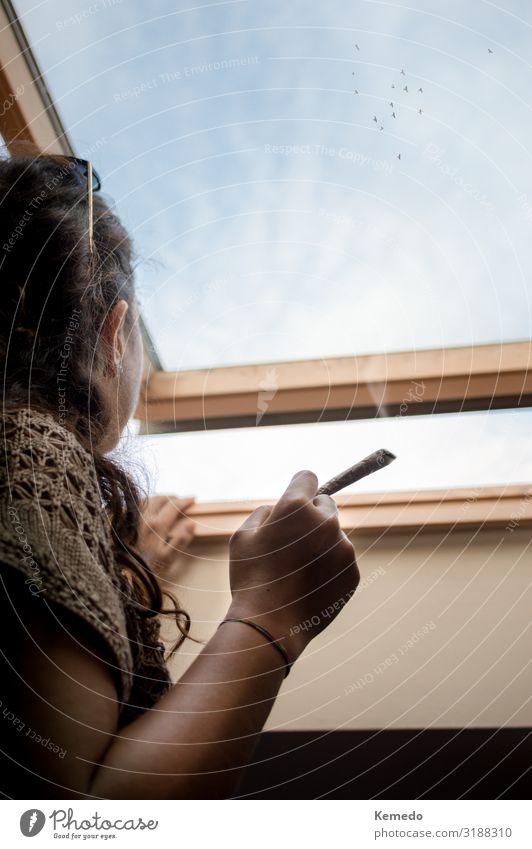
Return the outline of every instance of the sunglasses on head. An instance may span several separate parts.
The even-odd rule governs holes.
[[[101,190],[101,179],[89,160],[71,156],[66,156],[65,159],[70,163],[72,163],[71,174],[81,188],[87,192],[88,222],[88,229],[89,249],[92,256],[93,251],[93,192]]]

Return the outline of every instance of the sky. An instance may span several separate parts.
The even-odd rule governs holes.
[[[303,0],[235,0],[213,3],[125,0],[17,0],[16,6],[76,151],[91,159],[103,178],[104,191],[134,236],[138,258],[137,279],[143,312],[166,368],[187,369],[528,339],[531,332],[532,191],[530,133],[532,102],[532,10],[527,2],[413,0],[408,4],[375,0],[333,0],[315,5]],[[529,481],[532,471],[528,450],[529,412],[511,412],[265,428],[141,438],[132,450],[144,456],[155,490],[194,492],[202,499],[274,497],[298,467],[313,468],[328,477],[381,445],[397,452],[400,460],[356,490]]]

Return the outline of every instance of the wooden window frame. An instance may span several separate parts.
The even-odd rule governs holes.
[[[415,531],[449,532],[470,529],[496,529],[509,536],[518,527],[530,527],[532,523],[532,486],[520,485],[490,487],[486,486],[399,492],[339,495],[334,497],[339,507],[341,528],[347,533],[359,535],[374,535],[403,533],[410,535]],[[189,513],[197,523],[196,541],[202,543],[227,543],[231,536],[263,501],[234,501],[230,502],[205,502],[194,505]]]
[[[259,411],[261,425],[350,420],[392,416],[407,416],[532,406],[532,344],[528,342],[507,343],[358,356],[168,372],[153,370],[144,386],[135,416],[141,420],[141,433],[154,433],[252,426],[256,426]],[[259,405],[268,373],[277,375],[266,404]]]
[[[252,426],[265,425],[471,411],[532,407],[532,344],[528,341],[346,357],[167,372],[163,370],[153,341],[142,321],[146,358],[144,381],[137,411],[142,434]],[[373,532],[394,529],[487,526],[512,528],[512,523],[532,524],[532,490],[525,484],[518,486],[339,496],[343,529]],[[0,131],[9,148],[19,140],[29,140],[44,152],[71,154],[75,153],[11,2],[0,0],[0,98],[11,103],[0,119]],[[226,540],[257,505],[256,501],[197,504],[192,511],[200,520],[199,541]],[[265,409],[258,404],[266,375],[276,374]]]

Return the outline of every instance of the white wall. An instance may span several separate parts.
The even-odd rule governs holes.
[[[276,730],[403,727],[532,726],[532,639],[531,635],[532,585],[531,530],[519,527],[512,532],[497,529],[389,534],[385,537],[359,537],[355,539],[362,581],[355,598],[325,633],[313,641],[286,680],[267,727]],[[190,556],[184,557],[176,592],[194,620],[193,634],[204,637],[212,633],[228,605],[227,545],[195,543]],[[188,642],[172,665],[176,678],[200,647]]]

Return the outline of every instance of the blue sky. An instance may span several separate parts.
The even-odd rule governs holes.
[[[92,158],[117,209],[135,237],[139,258],[138,280],[144,313],[167,368],[187,368],[526,339],[531,331],[532,192],[530,134],[532,103],[532,10],[525,2],[389,2],[333,0],[325,4],[250,0],[204,4],[117,0],[16,2],[62,117],[79,152]],[[168,488],[176,474],[182,488],[212,497],[272,496],[285,482],[285,470],[305,459],[326,469],[332,433],[337,464],[347,465],[360,455],[356,443],[376,449],[385,439],[406,458],[366,486],[410,487],[470,483],[528,479],[532,471],[527,452],[528,412],[448,419],[346,424],[173,437],[152,440],[150,464],[159,487]],[[199,474],[203,452],[217,453],[222,439],[243,453],[243,477]],[[253,486],[244,479],[254,455],[280,459],[260,466]],[[428,458],[436,435],[446,459],[440,466]],[[524,448],[519,462],[511,452],[517,443]],[[481,460],[488,455],[495,458],[489,471]],[[479,459],[467,445],[483,447]]]

